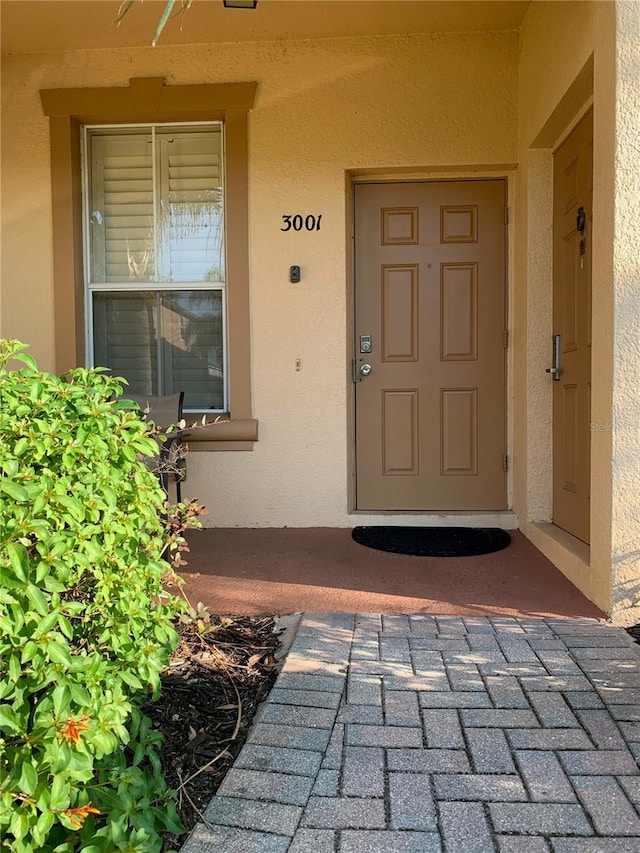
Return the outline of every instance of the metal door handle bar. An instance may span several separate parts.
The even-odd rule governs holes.
[[[560,379],[561,371],[561,335],[557,334],[552,337],[553,347],[553,366],[546,369],[546,372],[551,374],[554,381],[558,381]]]

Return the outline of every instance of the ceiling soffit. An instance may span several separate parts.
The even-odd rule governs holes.
[[[314,39],[412,33],[516,30],[520,27],[530,0],[362,0],[259,0],[256,10],[225,9],[221,0],[195,0],[186,14],[170,19],[160,38],[160,45],[293,39]],[[165,5],[165,0],[147,0],[135,3],[119,27],[114,25],[119,5],[117,0],[3,0],[0,4],[0,24],[3,53],[36,53],[98,48],[150,46],[154,31]]]

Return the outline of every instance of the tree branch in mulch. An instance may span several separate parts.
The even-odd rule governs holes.
[[[164,736],[160,757],[167,784],[178,792],[177,810],[188,833],[198,821],[203,821],[206,807],[244,744],[256,710],[268,694],[276,678],[275,653],[279,645],[273,616],[213,616],[203,610],[197,617],[179,625],[180,642],[162,676],[162,694],[159,700],[147,703],[144,710]],[[186,838],[166,835],[165,850],[179,848]]]

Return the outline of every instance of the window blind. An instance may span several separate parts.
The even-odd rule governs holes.
[[[89,222],[92,260],[91,281],[95,283],[111,283],[137,281],[182,282],[224,281],[222,152],[221,131],[217,128],[208,132],[161,131],[154,134],[127,134],[97,135],[92,139],[91,160],[91,193]]]
[[[91,177],[91,193],[89,222],[91,245],[91,281],[96,282],[148,281],[155,279],[154,238],[154,212],[153,167],[151,134],[97,136],[92,140]]]
[[[156,396],[158,392],[158,364],[157,349],[159,332],[156,294],[152,292],[134,293],[121,292],[109,293],[93,293],[94,360],[96,364],[110,367],[114,375],[126,377],[133,392]]]
[[[162,234],[163,270],[168,281],[224,281],[221,158],[221,144],[219,131],[214,137],[211,133],[170,134],[157,134],[160,215]]]

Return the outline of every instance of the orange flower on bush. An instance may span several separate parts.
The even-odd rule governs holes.
[[[69,719],[60,723],[59,733],[67,743],[79,743],[82,733],[91,730],[86,721],[91,718],[88,716],[84,716],[77,720],[72,715]]]
[[[101,812],[97,809],[93,807],[91,801],[86,805],[74,808],[69,808],[64,811],[65,816],[69,819],[73,829],[78,829],[82,827],[84,821],[91,813],[100,814]]]

